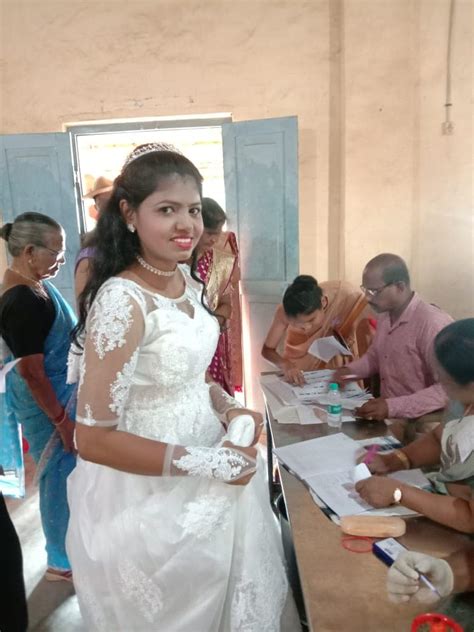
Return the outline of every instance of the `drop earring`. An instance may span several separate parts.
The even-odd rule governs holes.
[[[136,227],[131,223],[129,223],[127,224],[127,228],[131,233],[135,233],[136,229]]]

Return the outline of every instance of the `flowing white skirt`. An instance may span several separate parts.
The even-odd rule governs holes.
[[[280,619],[288,590],[277,523],[270,508],[262,460],[250,484],[240,487],[196,477],[151,477],[128,474],[79,459],[77,466],[68,479],[68,495],[71,514],[67,539],[67,548],[81,611],[88,630],[107,632],[275,632],[280,631]]]

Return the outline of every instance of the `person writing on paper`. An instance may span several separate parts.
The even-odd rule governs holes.
[[[433,430],[403,448],[384,455],[376,455],[368,464],[370,471],[376,475],[356,483],[356,490],[362,498],[375,507],[386,507],[397,502],[437,522],[466,533],[474,533],[474,318],[453,322],[437,334],[434,346],[437,371],[440,383],[449,397],[462,403],[464,410],[460,418],[439,425]],[[435,493],[406,485],[381,475],[395,471],[428,466],[439,466],[439,471],[428,475],[432,483]]]
[[[385,253],[377,256],[368,262],[364,270],[361,289],[366,294],[370,307],[379,314],[374,341],[365,356],[336,371],[333,379],[342,385],[346,380],[358,380],[380,374],[381,397],[372,399],[356,410],[356,416],[366,419],[381,420],[387,418],[417,418],[425,414],[444,408],[447,402],[446,396],[436,377],[433,364],[433,342],[437,333],[453,319],[434,305],[426,303],[416,292],[411,289],[409,272],[405,262],[399,256]]]
[[[453,593],[469,592],[474,591],[474,549],[459,551],[451,555],[446,559],[441,559],[414,551],[408,551],[401,554],[390,568],[387,577],[387,590],[390,601],[397,603],[404,603],[415,601],[428,604],[433,603]],[[420,573],[424,575],[435,588],[436,593],[420,581]]]
[[[334,368],[347,362],[351,356],[338,354],[326,363],[310,353],[309,349],[313,342],[319,338],[334,336],[341,338],[355,359],[368,348],[371,338],[371,332],[368,320],[367,302],[361,291],[344,281],[325,282],[320,284],[310,275],[299,275],[285,291],[282,303],[277,309],[261,351],[263,358],[280,368],[288,382],[298,385],[304,384],[303,372],[326,368]],[[282,354],[277,349],[284,339],[284,345]]]

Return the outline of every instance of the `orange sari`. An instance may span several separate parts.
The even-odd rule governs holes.
[[[301,370],[306,371],[328,368],[336,368],[352,361],[365,353],[370,344],[372,334],[370,324],[368,320],[369,310],[365,297],[361,291],[345,281],[332,281],[320,283],[323,294],[329,301],[324,311],[324,321],[310,332],[304,332],[288,324],[287,332],[284,346],[283,357],[289,359]],[[310,346],[316,339],[332,335],[342,339],[353,355],[349,356],[338,355],[326,364],[308,352]]]

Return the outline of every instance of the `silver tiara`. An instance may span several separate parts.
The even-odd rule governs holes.
[[[127,167],[130,163],[141,157],[150,153],[168,151],[176,153],[181,154],[181,153],[174,145],[166,143],[158,142],[149,143],[140,145],[133,149],[126,159],[123,168]]]

